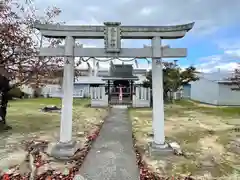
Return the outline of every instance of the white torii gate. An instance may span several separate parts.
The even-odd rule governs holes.
[[[164,113],[163,90],[163,82],[162,63],[161,58],[172,58],[187,57],[187,48],[177,48],[161,47],[161,39],[175,39],[184,37],[187,32],[193,28],[194,23],[172,26],[121,26],[121,23],[117,22],[105,22],[103,26],[76,26],[60,25],[40,24],[36,23],[34,27],[41,31],[42,35],[49,38],[65,38],[65,47],[49,48],[40,48],[40,56],[59,56],[65,57],[63,84],[63,91],[62,108],[60,134],[60,141],[52,152],[53,155],[60,158],[66,158],[72,156],[75,151],[75,147],[76,143],[72,141],[72,114],[74,71],[74,57],[94,57],[105,58],[109,57],[126,58],[152,58],[152,83],[153,105],[153,125],[154,139],[152,145],[153,148],[162,149],[166,149],[164,130]],[[121,39],[151,39],[152,43],[150,47],[146,46],[143,48],[121,48]],[[105,39],[105,48],[84,48],[75,46],[75,39]]]

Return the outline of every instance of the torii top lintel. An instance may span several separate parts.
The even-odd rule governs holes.
[[[33,27],[40,30],[43,36],[51,38],[64,38],[67,36],[71,36],[75,38],[84,39],[104,39],[106,36],[106,34],[117,33],[121,39],[150,39],[156,36],[160,37],[163,39],[175,39],[184,37],[186,33],[192,29],[194,25],[194,22],[186,24],[169,26],[121,26],[121,22],[105,22],[103,26],[91,26],[83,25],[77,26],[71,25],[49,24],[40,24],[36,22]],[[111,32],[108,31],[111,29]]]

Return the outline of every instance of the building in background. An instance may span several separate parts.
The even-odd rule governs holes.
[[[105,69],[81,68],[83,69],[78,69],[80,75],[75,77],[74,84],[74,91],[73,96],[76,97],[85,98],[90,97],[90,88],[92,87],[96,87],[100,85],[105,85],[108,83],[102,79],[104,79],[104,77],[109,76],[109,69]],[[62,96],[62,92],[61,85],[59,84],[48,84],[42,88],[42,95],[46,97],[60,97]],[[137,85],[142,84],[142,83],[146,78],[146,74],[148,70],[145,68],[138,68],[133,66],[133,76],[137,76],[138,80],[133,83]],[[22,86],[22,91],[26,93],[31,95],[33,94],[33,90],[31,87],[27,86]]]
[[[217,71],[219,72],[207,73],[200,73],[199,76],[200,79],[198,81],[192,82],[188,85],[184,86],[183,91],[183,97],[198,101],[203,103],[221,106],[240,106],[240,91],[233,90],[233,88],[237,86],[227,79],[234,75],[233,74],[229,72],[223,72]]]
[[[184,86],[183,84],[182,91],[182,98],[189,99],[191,98],[191,84],[185,84]]]

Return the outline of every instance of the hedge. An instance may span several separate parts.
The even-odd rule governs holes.
[[[18,98],[24,98],[22,97],[27,98],[29,95],[23,92],[22,92],[20,88],[15,88],[11,89],[8,93],[9,99]]]

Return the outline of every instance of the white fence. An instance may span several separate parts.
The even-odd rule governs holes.
[[[181,89],[175,92],[170,93],[172,92],[168,92],[168,96],[170,99],[170,97],[174,100],[179,100],[183,98],[183,91]]]
[[[135,88],[135,93],[132,98],[132,107],[150,107],[150,99],[151,92],[150,88],[138,87]],[[103,86],[99,86],[101,87],[92,87],[90,88],[91,104],[92,107],[107,107],[108,105],[108,96],[105,91],[105,87]],[[63,94],[61,90],[50,93],[45,93],[44,96],[47,97],[62,97]],[[81,98],[84,97],[84,90],[82,89],[78,90],[74,90],[73,95],[73,97],[77,98]]]
[[[150,88],[138,87],[136,87],[136,90],[134,96],[133,94],[132,107],[150,107]],[[90,92],[91,90],[91,106],[94,107],[104,107],[108,106],[108,96],[105,92],[105,87],[101,86],[103,87],[91,87]]]
[[[133,94],[133,99],[132,106],[135,107],[150,107],[151,92],[150,88],[138,87],[136,87],[135,94],[134,96]]]
[[[101,87],[92,87],[90,88],[91,96],[91,106],[94,107],[104,107],[108,106],[108,95],[106,95],[105,91],[105,87],[103,86],[99,86]]]

